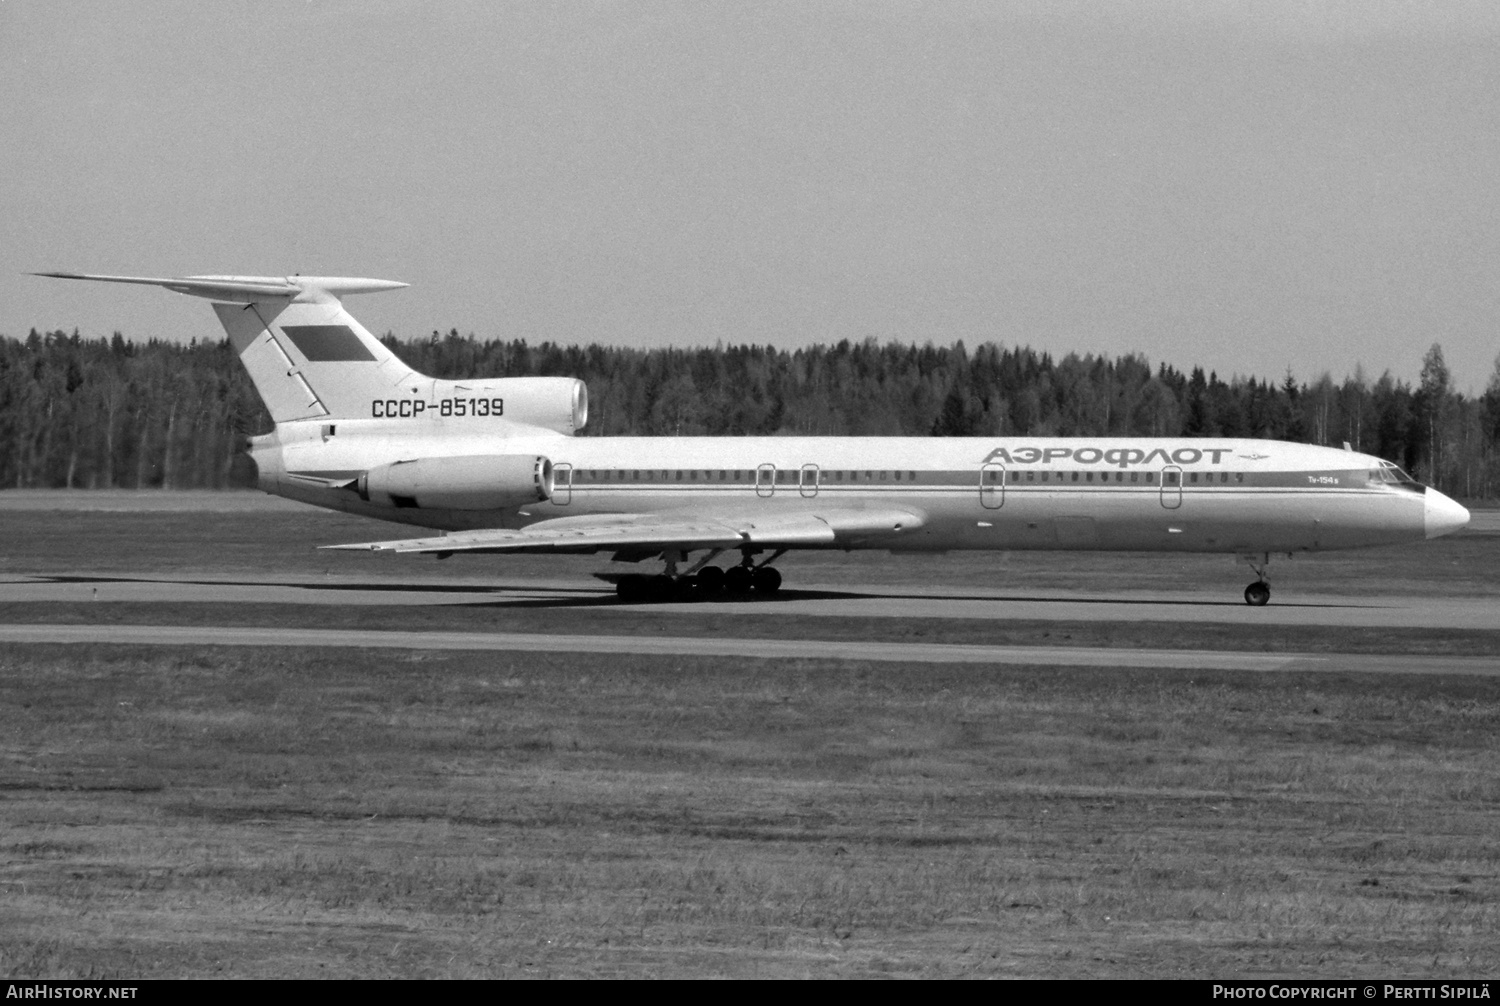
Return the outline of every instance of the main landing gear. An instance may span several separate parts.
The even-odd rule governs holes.
[[[1269,563],[1269,553],[1264,553],[1257,555],[1247,555],[1242,557],[1252,568],[1257,573],[1257,581],[1246,587],[1244,595],[1247,604],[1254,606],[1263,606],[1268,603],[1271,593],[1270,586],[1266,579],[1266,569]]]
[[[659,575],[627,574],[616,579],[616,592],[620,600],[628,602],[705,600],[724,596],[773,595],[781,588],[782,580],[781,572],[769,565],[787,551],[782,548],[758,565],[753,560],[754,549],[744,549],[740,565],[725,568],[707,564],[720,552],[711,552],[687,571],[679,573],[676,566],[685,560],[681,552],[665,553],[666,569]]]

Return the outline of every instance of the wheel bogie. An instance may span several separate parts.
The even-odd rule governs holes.
[[[751,576],[751,584],[756,593],[768,595],[776,593],[780,588],[782,581],[781,573],[773,567],[763,566],[754,570]]]
[[[753,592],[764,595],[774,594],[780,589],[782,578],[779,571],[769,566],[756,567],[740,565],[727,568],[707,565],[690,574],[671,576],[664,574],[626,574],[615,581],[616,595],[624,603],[641,603],[708,599],[722,594],[743,595]]]
[[[752,579],[752,571],[744,566],[734,566],[725,571],[723,581],[723,588],[726,593],[739,595],[747,593],[751,589]]]

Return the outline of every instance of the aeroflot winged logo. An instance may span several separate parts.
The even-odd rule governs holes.
[[[983,463],[1028,464],[1057,462],[1071,459],[1074,463],[1112,465],[1123,469],[1135,465],[1197,464],[1207,458],[1211,464],[1219,465],[1223,455],[1232,453],[1230,448],[1206,448],[1182,447],[1171,451],[1158,447],[1148,451],[1139,448],[1051,447],[1025,446],[1011,449],[997,447],[983,459]]]

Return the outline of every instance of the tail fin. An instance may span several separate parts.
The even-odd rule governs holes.
[[[391,281],[335,277],[283,277],[201,276],[170,279],[55,273],[38,273],[49,277],[156,285],[184,294],[209,298],[274,422],[367,417],[373,400],[390,398],[392,390],[406,382],[427,380],[398,359],[343,308],[341,296],[403,288],[406,284]]]

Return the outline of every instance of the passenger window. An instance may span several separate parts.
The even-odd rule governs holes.
[[[1199,481],[1199,473],[1195,472],[1191,472],[1189,478],[1191,483],[1196,483]]]
[[[1146,483],[1154,483],[1154,473],[1149,471],[1146,475]]]
[[[1090,482],[1094,481],[1094,472],[1090,471],[1085,473],[1086,477],[1086,481]]]
[[[1139,472],[1130,472],[1130,481],[1134,483],[1139,481]]]
[[[1235,475],[1236,482],[1243,483],[1244,479],[1244,474],[1236,472]]]
[[[1079,473],[1075,471],[1071,473],[1071,481],[1075,482],[1079,482]]]

